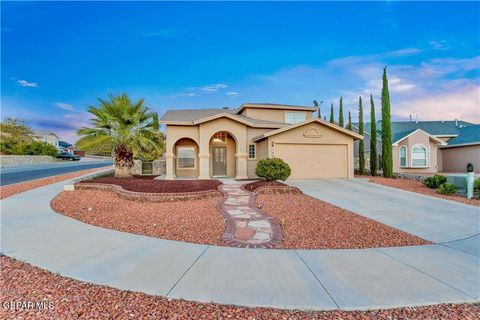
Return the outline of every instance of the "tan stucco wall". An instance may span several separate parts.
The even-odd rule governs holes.
[[[226,131],[235,139],[236,143],[235,157],[236,159],[235,178],[239,179],[243,179],[247,178],[247,127],[243,124],[227,118],[222,118],[200,124],[199,127],[200,164],[200,178],[211,178],[210,162],[211,163],[209,148],[210,140],[215,133],[222,131]]]
[[[419,131],[420,132],[416,132],[407,138],[398,143],[398,146],[392,146],[393,168],[393,172],[400,173],[434,173],[438,172],[437,155],[437,142],[431,141],[430,137],[423,132]],[[412,147],[418,144],[423,145],[427,150],[427,168],[416,168],[411,166],[411,157]],[[399,157],[400,147],[404,145],[407,147],[407,167],[400,167],[400,159]]]
[[[285,112],[294,112],[305,113],[306,119],[307,120],[312,118],[312,111],[302,111],[288,110],[272,109],[250,108],[245,108],[241,113],[241,114],[255,119],[270,120],[270,121],[285,122]]]
[[[471,146],[467,146],[441,149],[443,160],[443,172],[451,172],[462,173],[466,172],[467,165],[469,162],[473,164],[475,173],[480,173],[480,145],[473,145]]]
[[[347,155],[347,178],[354,178],[353,145],[353,138],[326,126],[318,123],[311,123],[306,125],[269,137],[268,147],[268,151],[271,156],[275,156],[275,147],[271,144],[280,143],[315,144],[342,145],[346,145]],[[303,136],[308,132],[312,134],[312,130],[316,130],[320,136],[316,137],[307,137]],[[344,152],[345,148],[339,148],[339,152]],[[325,166],[324,170],[329,170],[329,168]],[[323,175],[320,171],[317,175]],[[329,176],[326,173],[325,176]]]
[[[255,173],[256,166],[258,160],[265,158],[268,154],[268,150],[266,146],[267,142],[267,138],[259,143],[252,142],[252,139],[261,135],[275,129],[263,128],[255,128],[247,127],[247,140],[248,144],[254,144],[256,147],[256,159],[247,159],[247,176],[250,178],[258,178]]]

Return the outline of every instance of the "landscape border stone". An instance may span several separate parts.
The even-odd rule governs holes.
[[[75,190],[101,190],[112,191],[122,198],[129,200],[148,202],[160,202],[179,201],[201,199],[212,197],[221,196],[222,194],[218,189],[192,192],[178,193],[153,193],[137,192],[126,190],[120,186],[112,184],[76,182],[75,185]]]

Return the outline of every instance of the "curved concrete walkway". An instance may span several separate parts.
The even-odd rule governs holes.
[[[95,227],[53,212],[49,203],[68,181],[29,191],[6,199],[1,202],[1,249],[4,254],[71,278],[128,290],[140,291],[150,294],[191,300],[248,306],[266,306],[280,308],[326,310],[339,308],[344,310],[382,308],[443,303],[471,302],[479,300],[479,262],[480,256],[478,252],[479,236],[440,245],[352,250],[300,250],[244,249],[193,244],[158,239]]]

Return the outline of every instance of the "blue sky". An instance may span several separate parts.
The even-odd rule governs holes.
[[[24,119],[34,128],[55,130],[64,139],[75,141],[75,129],[88,123],[89,115],[84,111],[88,105],[96,104],[96,97],[126,92],[133,98],[145,97],[147,105],[162,114],[166,109],[237,106],[245,102],[263,102],[310,105],[313,99],[323,100],[322,110],[326,112],[333,101],[338,108],[338,99],[343,96],[346,110],[351,110],[354,121],[357,115],[358,96],[368,97],[372,92],[379,110],[382,68],[387,64],[391,87],[392,115],[394,119],[407,119],[410,114],[422,120],[463,119],[480,123],[480,3],[413,2],[323,3],[314,2],[292,3],[213,2],[209,3],[179,2],[116,2],[49,2],[5,2],[1,1],[1,93],[2,117],[9,116]]]

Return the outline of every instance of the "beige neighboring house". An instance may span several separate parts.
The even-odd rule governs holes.
[[[59,138],[55,133],[45,130],[34,130],[32,135],[31,136],[34,141],[41,142],[45,142],[50,144],[56,147],[57,148],[59,148]]]
[[[362,139],[361,135],[338,126],[313,117],[318,108],[311,107],[260,103],[246,103],[235,109],[168,110],[159,122],[166,125],[166,179],[174,179],[178,177],[187,177],[205,179],[216,177],[233,177],[237,179],[256,178],[255,171],[258,160],[271,157],[281,158],[289,164],[292,170],[291,178],[354,178],[354,140]]]

